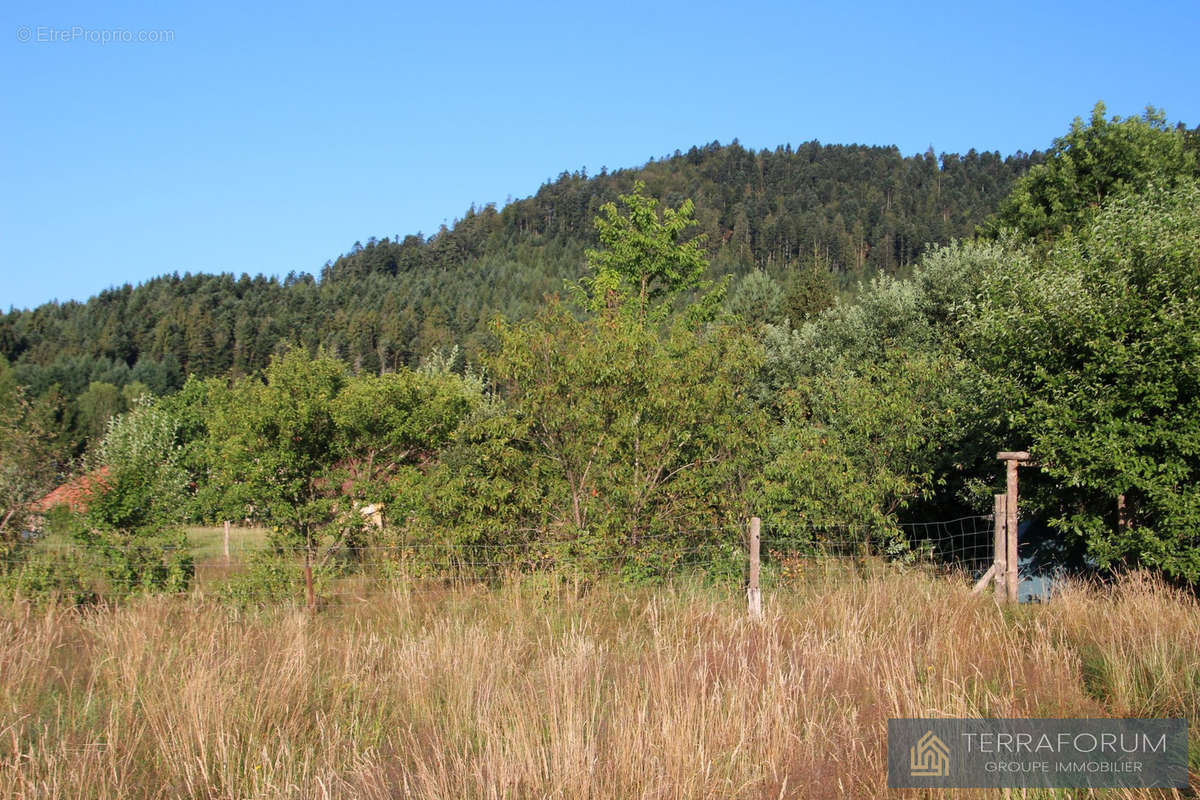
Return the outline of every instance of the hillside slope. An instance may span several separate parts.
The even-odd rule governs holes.
[[[326,265],[319,276],[294,273],[283,279],[228,275],[166,275],[135,287],[126,284],[83,302],[53,303],[0,315],[0,354],[16,367],[20,380],[40,394],[56,383],[67,396],[77,396],[94,380],[119,386],[138,380],[157,392],[169,391],[186,374],[246,373],[262,367],[283,341],[329,347],[360,370],[378,371],[413,363],[433,349],[461,343],[469,353],[482,343],[488,318],[498,313],[520,318],[585,268],[584,249],[594,244],[592,220],[601,206],[643,179],[649,193],[673,206],[691,196],[715,273],[742,274],[757,265],[778,276],[809,263],[830,270],[843,286],[874,273],[901,271],[915,260],[926,244],[966,236],[996,208],[1011,186],[1041,155],[978,153],[902,157],[897,148],[807,144],[754,152],[735,143],[725,146],[715,143],[629,169],[592,176],[566,172],[533,195],[503,207],[472,208],[456,223],[428,237],[370,240]]]

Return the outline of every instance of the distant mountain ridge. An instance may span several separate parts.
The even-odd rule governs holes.
[[[877,273],[904,271],[928,244],[969,236],[997,207],[1016,179],[1042,158],[1039,153],[980,153],[904,156],[894,147],[805,144],[755,152],[735,142],[725,146],[715,142],[632,168],[592,175],[565,172],[531,196],[503,207],[474,208],[433,235],[367,241],[326,265],[319,276],[296,272],[283,279],[218,274],[165,275],[135,287],[127,285],[105,291],[85,302],[49,303],[0,315],[0,352],[36,395],[55,385],[72,397],[96,380],[120,386],[137,380],[159,393],[174,389],[185,374],[247,373],[262,367],[284,341],[329,348],[360,370],[379,371],[413,363],[432,350],[458,344],[471,353],[485,341],[487,321],[498,312],[517,318],[530,314],[544,296],[585,271],[584,249],[596,243],[592,222],[599,208],[643,179],[648,192],[673,207],[690,196],[716,274],[743,274],[756,267],[780,277],[804,265],[828,270],[845,285]]]

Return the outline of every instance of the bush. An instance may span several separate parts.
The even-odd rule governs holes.
[[[215,594],[221,600],[243,610],[266,607],[274,604],[287,603],[301,604],[304,600],[305,584],[303,580],[302,566],[297,560],[272,552],[253,553],[248,560],[245,571],[231,577],[217,587]],[[313,566],[314,592],[319,595],[327,589],[329,582],[337,573],[336,568]]]
[[[26,546],[6,552],[0,577],[0,595],[38,601],[57,600],[75,605],[85,605],[95,602],[97,597],[86,571],[76,554],[39,551],[30,546]]]

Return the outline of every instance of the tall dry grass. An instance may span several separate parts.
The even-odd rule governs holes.
[[[500,589],[464,588],[381,592],[366,602],[329,607],[312,619],[292,609],[243,616],[204,599],[151,599],[90,613],[12,605],[0,615],[0,798],[685,798],[874,797],[886,795],[886,719],[897,716],[1082,716],[1186,714],[1196,743],[1200,616],[1196,603],[1143,578],[1129,579],[1111,592],[1076,586],[1049,605],[1006,610],[954,583],[910,573],[858,578],[826,577],[768,595],[763,623],[748,621],[741,598],[693,587],[633,591],[603,585],[581,594],[514,582]]]

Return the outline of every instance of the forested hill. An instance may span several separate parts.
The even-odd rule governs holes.
[[[368,241],[326,265],[319,276],[295,272],[285,279],[224,275],[167,275],[140,285],[110,289],[84,303],[53,303],[0,315],[0,351],[36,396],[56,385],[64,396],[76,397],[96,382],[118,387],[138,381],[157,393],[169,391],[187,374],[245,373],[264,366],[281,341],[325,345],[360,370],[379,371],[413,363],[435,348],[461,343],[470,353],[485,335],[487,319],[499,312],[516,318],[528,315],[545,293],[561,290],[564,278],[577,278],[584,270],[584,249],[596,243],[592,221],[601,206],[643,179],[648,192],[672,207],[692,197],[715,273],[743,274],[756,265],[776,275],[815,263],[845,285],[879,271],[899,272],[914,261],[927,243],[968,236],[999,204],[1017,177],[1042,158],[1039,154],[976,153],[903,157],[895,147],[821,145],[817,142],[754,152],[735,143],[725,146],[716,143],[646,163],[643,167],[596,174],[564,173],[528,198],[497,208],[470,209],[462,219],[432,235]]]

